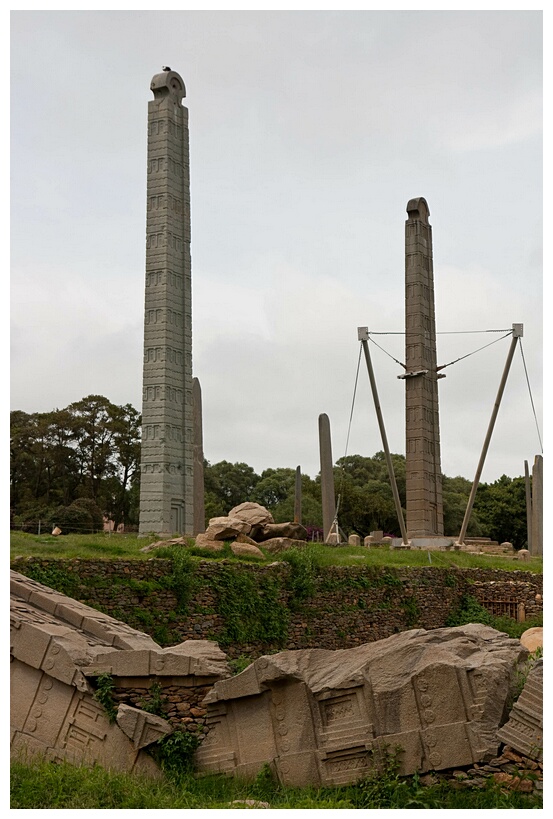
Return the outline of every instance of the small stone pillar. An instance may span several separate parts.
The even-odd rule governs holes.
[[[525,604],[522,602],[518,604],[517,609],[517,622],[525,622]]]
[[[526,549],[520,549],[518,553],[518,559],[524,561],[528,561],[529,559],[529,551]]]
[[[350,533],[348,540],[348,544],[354,546],[360,546],[361,544],[359,535],[352,533],[351,535]]]
[[[369,548],[373,545],[373,538],[370,534],[364,538],[364,539],[363,543],[364,547]]]
[[[193,420],[193,431],[194,435],[193,448],[193,527],[194,535],[205,532],[205,512],[203,433],[201,385],[197,377],[192,379]]]
[[[336,509],[335,504],[335,497],[333,467],[330,426],[328,415],[324,414],[319,414],[319,439],[321,474],[321,486],[323,529],[323,536],[324,542],[330,542],[329,535],[334,519]],[[338,537],[336,536],[335,542],[338,543]]]
[[[294,522],[300,524],[302,523],[302,497],[301,474],[301,467],[298,465],[296,469],[295,480],[295,489],[294,512]]]
[[[531,486],[529,471],[528,461],[524,460],[525,480],[526,510],[527,532],[527,547],[531,554],[533,553],[532,546],[532,509]]]
[[[538,556],[543,556],[543,456],[536,454],[532,472],[532,534],[531,538],[532,546],[532,554]]]
[[[512,543],[510,542],[501,542],[500,547],[504,553],[510,553],[514,551],[514,547]],[[520,550],[523,551],[528,551],[526,550]]]

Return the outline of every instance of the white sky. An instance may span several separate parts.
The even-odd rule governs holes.
[[[358,354],[357,327],[400,332],[404,330],[404,225],[409,198],[426,197],[433,229],[437,332],[510,328],[515,321],[524,323],[523,349],[541,432],[542,418],[542,20],[541,11],[14,11],[11,20],[11,408],[34,412],[60,408],[93,392],[141,408],[146,188],[146,122],[150,78],[167,64],[184,78],[190,115],[194,372],[202,384],[205,454],[209,461],[243,461],[257,469],[298,466],[313,477],[319,471],[318,414],[330,415],[335,461],[344,454]],[[440,386],[442,465],[445,475],[474,475],[509,345],[507,339],[447,369]],[[482,479],[519,475],[541,450],[520,351],[516,353]],[[391,451],[404,453],[404,382],[396,378],[402,368],[370,345]],[[382,448],[363,361],[347,454],[372,455]],[[489,335],[439,335],[438,358],[442,365],[497,338]],[[376,341],[403,361],[403,336],[381,336]]]

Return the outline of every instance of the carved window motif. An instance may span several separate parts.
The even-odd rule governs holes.
[[[155,210],[163,209],[165,206],[165,195],[149,195],[148,198],[148,202],[147,207],[148,211]]]
[[[146,247],[149,249],[166,246],[166,238],[163,232],[155,232],[148,235],[146,241]]]
[[[162,172],[166,170],[165,161],[165,157],[158,157],[156,158],[151,158],[148,162],[148,173],[154,174]]]
[[[165,134],[167,131],[167,121],[162,119],[154,119],[150,121],[148,127],[148,133],[150,136],[154,135]]]
[[[168,160],[168,164],[169,172],[173,175],[177,176],[178,178],[182,178],[182,164],[176,161],[169,157]]]
[[[147,273],[146,278],[146,286],[148,287],[160,285],[162,282],[162,271],[152,271]]]
[[[176,198],[172,196],[169,196],[169,209],[173,212],[179,215],[183,213],[183,203],[182,199]]]

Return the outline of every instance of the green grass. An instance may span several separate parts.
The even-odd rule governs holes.
[[[254,799],[269,803],[271,809],[495,809],[542,808],[541,799],[535,796],[505,792],[491,785],[481,790],[474,789],[458,790],[444,782],[427,787],[421,786],[418,776],[401,778],[390,771],[368,777],[355,785],[330,788],[286,788],[274,782],[267,768],[263,769],[255,780],[249,783],[221,776],[195,778],[190,772],[158,781],[124,773],[109,772],[97,766],[90,769],[59,763],[37,761],[28,763],[14,762],[11,767],[11,809],[239,809],[234,800]]]
[[[36,535],[20,532],[10,531],[10,555],[12,560],[16,557],[45,557],[69,559],[73,558],[92,559],[102,558],[109,559],[147,559],[152,553],[141,553],[140,548],[156,540],[154,536],[139,538],[133,534],[114,534],[102,533],[86,535],[78,534],[72,534],[53,536],[49,534]]]
[[[507,557],[454,551],[396,550],[347,546],[333,547],[314,543],[307,547],[310,559],[314,566],[367,566],[420,567],[490,568],[510,571],[519,570],[542,573],[543,565],[541,558],[533,557],[524,562]],[[36,535],[11,531],[10,536],[10,555],[12,560],[17,557],[104,559],[129,559],[146,560],[154,556],[163,557],[166,553],[165,548],[144,553],[139,550],[147,544],[155,542],[156,536],[141,537],[133,534],[105,534],[87,535],[71,534],[54,537],[50,535]],[[192,549],[193,556],[217,560],[243,560],[234,556],[226,545],[222,553],[213,553]],[[283,555],[265,553],[265,561],[254,561],[260,563],[269,563],[283,559]]]

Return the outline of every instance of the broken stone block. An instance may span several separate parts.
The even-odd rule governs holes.
[[[120,704],[117,713],[116,722],[137,749],[145,747],[157,741],[167,735],[173,732],[173,728],[167,720],[155,715],[142,710],[124,704]]]
[[[383,754],[399,752],[399,773],[404,775],[467,765],[498,754],[497,729],[504,719],[517,664],[528,656],[520,642],[484,625],[472,625],[428,631],[416,629],[352,649],[332,651],[313,649],[285,652],[260,658],[239,675],[216,683],[206,698],[208,736],[195,755],[200,772],[218,772],[248,778],[255,777],[264,764],[270,764],[282,784],[293,786],[350,784],[378,767]]]
[[[543,627],[534,627],[528,629],[521,635],[520,640],[522,644],[530,653],[534,653],[539,648],[543,648]]]
[[[246,522],[253,528],[260,525],[270,524],[274,523],[274,519],[271,513],[262,505],[252,502],[245,502],[230,510],[229,517],[233,517],[238,518]]]
[[[543,659],[538,659],[529,673],[522,691],[510,713],[508,722],[499,729],[497,733],[498,739],[531,759],[542,761],[543,757]]]
[[[233,554],[238,557],[242,556],[253,557],[259,559],[264,559],[265,556],[261,550],[255,545],[236,542],[233,542],[230,547]]]
[[[306,541],[308,536],[307,531],[302,524],[291,522],[278,523],[265,524],[261,532],[255,536],[258,542],[263,543],[264,541],[278,537],[284,537],[292,539]]]
[[[187,641],[164,650],[148,636],[102,613],[12,571],[10,608],[11,624],[11,753],[16,758],[30,757],[36,754],[51,760],[67,760],[74,764],[99,765],[121,771],[132,771],[156,777],[161,775],[157,763],[142,749],[172,729],[170,724],[135,708],[120,707],[117,723],[112,723],[106,710],[95,697],[94,677],[104,672],[124,681],[124,687],[149,687],[152,680],[168,680],[173,687],[205,689],[230,673],[226,657],[216,644],[205,640]]]
[[[213,537],[207,535],[207,533],[199,533],[195,539],[195,545],[200,548],[204,549],[208,551],[217,552],[223,551],[224,545],[221,540],[215,540],[211,538]]]
[[[234,539],[238,534],[242,533],[249,534],[251,529],[251,525],[237,517],[223,516],[210,519],[209,524],[204,535],[206,540],[224,541],[225,540]]]

